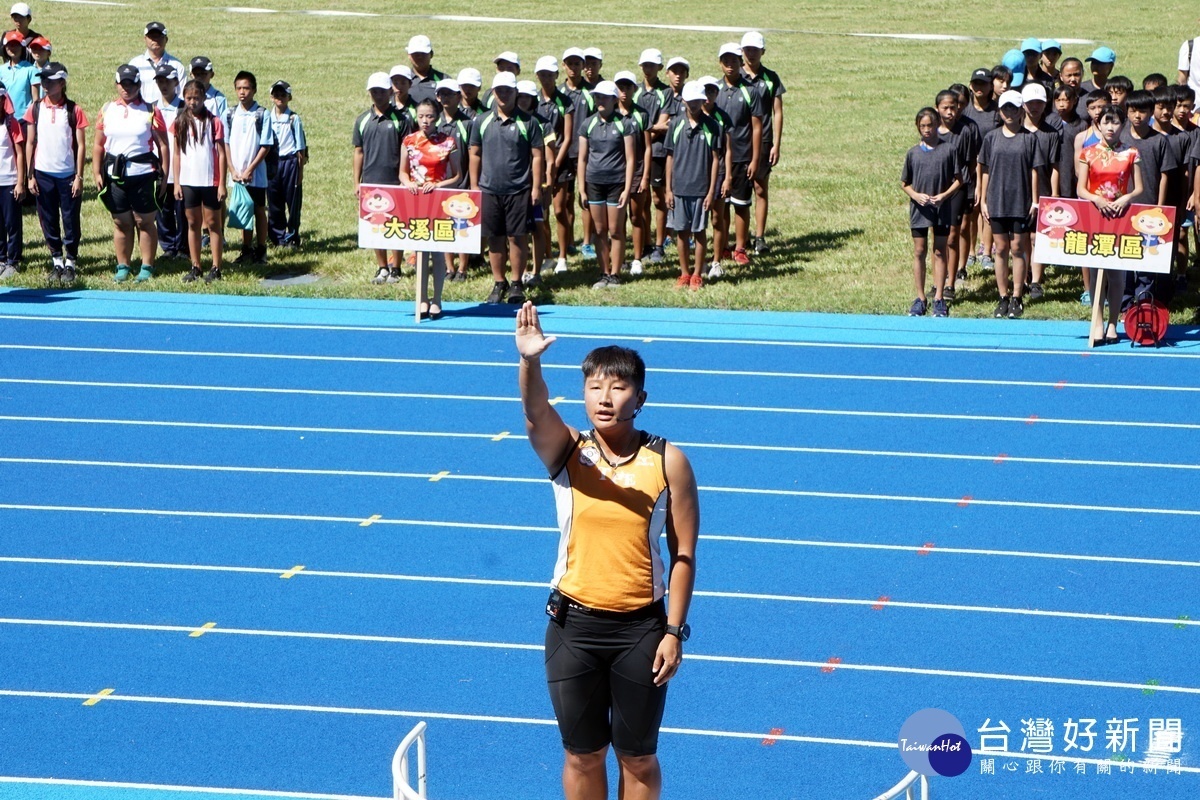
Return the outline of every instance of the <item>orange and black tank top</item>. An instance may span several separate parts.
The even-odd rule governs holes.
[[[567,453],[564,463],[552,477],[561,534],[552,585],[574,601],[592,608],[623,612],[641,609],[661,599],[666,591],[664,566],[659,540],[666,527],[669,490],[665,470],[665,439],[642,432],[638,451],[628,460],[615,464],[607,460],[590,431],[583,431]]]

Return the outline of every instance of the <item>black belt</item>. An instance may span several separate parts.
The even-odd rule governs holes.
[[[659,600],[643,608],[624,612],[593,608],[582,605],[573,600],[568,600],[566,605],[570,612],[575,612],[600,618],[624,621],[636,621],[653,618],[665,617],[665,608],[663,600]]]

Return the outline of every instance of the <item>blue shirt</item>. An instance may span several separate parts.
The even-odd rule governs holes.
[[[268,119],[269,112],[255,102],[250,109],[245,109],[240,103],[226,114],[226,141],[229,152],[229,166],[231,171],[235,169],[240,171],[249,166],[261,147],[268,147],[275,143],[273,128]],[[267,184],[265,157],[255,169],[247,186],[257,188],[266,188]]]
[[[278,157],[285,157],[294,155],[307,149],[306,140],[300,116],[289,108],[282,114],[278,114],[272,109],[270,116],[274,139],[278,146]]]
[[[26,110],[33,100],[33,85],[40,85],[39,69],[31,62],[27,61],[20,61],[14,65],[6,63],[0,67],[0,79],[4,84],[12,101],[14,115],[19,118],[23,117]]]

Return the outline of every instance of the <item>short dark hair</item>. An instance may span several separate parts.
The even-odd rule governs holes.
[[[1106,89],[1110,88],[1124,91],[1127,94],[1133,91],[1134,87],[1132,80],[1128,77],[1123,75],[1109,77],[1105,85]]]
[[[1155,101],[1153,93],[1143,90],[1138,90],[1129,93],[1126,99],[1126,107],[1135,109],[1139,111],[1148,113],[1154,110]]]
[[[1126,117],[1125,112],[1118,106],[1110,104],[1106,106],[1097,120],[1098,122],[1112,121],[1122,125],[1126,122]]]
[[[1159,87],[1166,86],[1168,83],[1166,76],[1160,73],[1153,73],[1144,77],[1142,83],[1142,88],[1149,91],[1154,91],[1149,88],[1151,84]]]
[[[1096,102],[1101,101],[1107,104],[1111,104],[1111,99],[1108,93],[1103,89],[1094,89],[1085,96],[1085,107],[1089,107]]]
[[[935,100],[935,106],[940,105],[945,100],[950,99],[957,103],[958,101],[958,97],[956,93],[950,89],[946,89],[937,94]]]
[[[949,86],[947,90],[956,94],[961,102],[969,99],[971,95],[967,86],[961,83],[956,83]]]
[[[1076,57],[1069,57],[1060,61],[1059,68],[1060,72],[1069,64],[1073,63],[1078,64],[1082,72],[1083,64],[1082,60]]]
[[[1077,101],[1078,97],[1078,88],[1067,84],[1060,84],[1054,88],[1052,95],[1052,99],[1057,99],[1061,97],[1068,97],[1072,102]]]
[[[1183,102],[1188,102],[1195,103],[1196,98],[1195,91],[1189,86],[1185,84],[1181,85],[1175,85],[1170,87],[1176,104]]]
[[[602,375],[629,381],[635,386],[638,391],[643,391],[646,369],[644,361],[634,349],[611,345],[594,349],[587,354],[581,365],[583,374],[585,380],[595,375]]]
[[[1152,92],[1155,104],[1166,106],[1173,108],[1175,104],[1175,93],[1169,85],[1164,85]]]
[[[237,73],[234,80],[234,86],[240,81],[245,80],[249,82],[253,91],[257,92],[257,82],[254,74],[246,70],[242,70]]]
[[[1002,64],[993,67],[992,76],[993,80],[999,78],[1011,83],[1013,76],[1012,70]]]
[[[917,112],[915,120],[915,124],[919,125],[922,119],[925,118],[931,119],[935,124],[940,123],[940,116],[934,107],[924,107]]]

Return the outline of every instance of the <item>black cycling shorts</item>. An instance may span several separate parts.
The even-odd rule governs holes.
[[[595,753],[610,744],[623,756],[655,755],[668,687],[654,685],[653,662],[665,632],[665,610],[662,601],[628,615],[600,616],[604,612],[585,613],[572,604],[563,623],[549,621],[545,639],[545,665],[549,691],[565,749],[575,754]]]
[[[197,208],[202,206],[211,210],[219,210],[221,206],[216,187],[212,186],[195,187],[191,186],[183,186],[183,204],[185,209]]]
[[[157,181],[153,174],[127,177],[122,183],[111,179],[101,192],[102,201],[111,214],[115,216],[133,212],[142,215],[153,213],[160,210],[157,198]]]
[[[991,216],[989,223],[993,234],[1010,235],[1017,235],[1030,232],[1030,226],[1027,218],[1023,217],[999,217]]]

